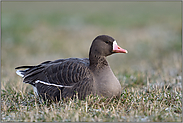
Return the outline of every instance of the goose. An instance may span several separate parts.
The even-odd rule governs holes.
[[[120,98],[122,90],[119,81],[114,74],[111,69],[108,62],[107,63],[106,57],[112,54],[117,53],[128,53],[128,51],[120,47],[117,43],[115,39],[110,36],[106,35],[98,35],[93,41],[90,48],[89,54],[89,58],[74,58],[60,59],[52,61],[46,61],[34,66],[24,66],[16,67],[16,74],[22,77],[24,83],[27,83],[33,86],[34,92],[37,96],[41,97],[44,101],[48,100],[55,101],[55,102],[65,98],[74,98],[77,94],[78,99],[82,100],[86,98],[86,96],[91,94],[96,95],[102,96],[108,98],[114,98],[112,97]]]

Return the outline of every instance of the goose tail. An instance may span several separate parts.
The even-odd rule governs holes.
[[[19,67],[14,68],[17,69],[24,69],[26,70],[16,70],[16,74],[22,77],[23,79],[26,73],[29,69],[35,67],[33,66],[21,66]],[[25,68],[26,68],[27,69],[25,69]]]

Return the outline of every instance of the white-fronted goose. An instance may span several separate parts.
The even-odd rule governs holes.
[[[17,70],[16,73],[23,78],[23,82],[31,84],[33,86],[35,94],[41,96],[44,100],[49,99],[47,100],[59,101],[60,99],[68,97],[71,98],[78,92],[78,99],[85,99],[86,96],[90,94],[102,96],[111,98],[112,97],[120,97],[121,93],[121,86],[118,80],[113,73],[105,57],[114,53],[127,53],[127,50],[123,49],[117,45],[117,43],[112,37],[105,35],[100,35],[95,38],[92,43],[89,54],[89,58],[76,58],[60,59],[53,61],[47,61],[35,66],[22,66],[14,68],[16,69],[22,69],[27,68],[24,70]]]

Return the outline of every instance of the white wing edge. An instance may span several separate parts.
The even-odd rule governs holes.
[[[19,70],[18,71],[17,69],[16,74],[22,77],[23,79],[24,75],[21,73],[24,73]]]
[[[67,86],[55,84],[50,83],[38,80],[36,80],[35,83],[39,83],[44,84],[50,86],[63,87],[73,87],[71,86]]]

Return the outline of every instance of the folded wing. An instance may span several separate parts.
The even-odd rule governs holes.
[[[61,59],[54,61],[47,61],[40,64],[36,66],[23,66],[15,68],[18,69],[27,68],[24,70],[17,70],[17,74],[23,77],[23,82],[28,83],[32,85],[37,88],[37,93],[41,96],[42,96],[44,100],[49,99],[56,101],[55,100],[59,101],[61,98],[72,97],[78,92],[78,95],[79,99],[83,99],[89,94],[92,92],[93,78],[88,67],[89,65],[89,60],[85,58],[85,59],[74,58],[71,58],[67,59]]]

